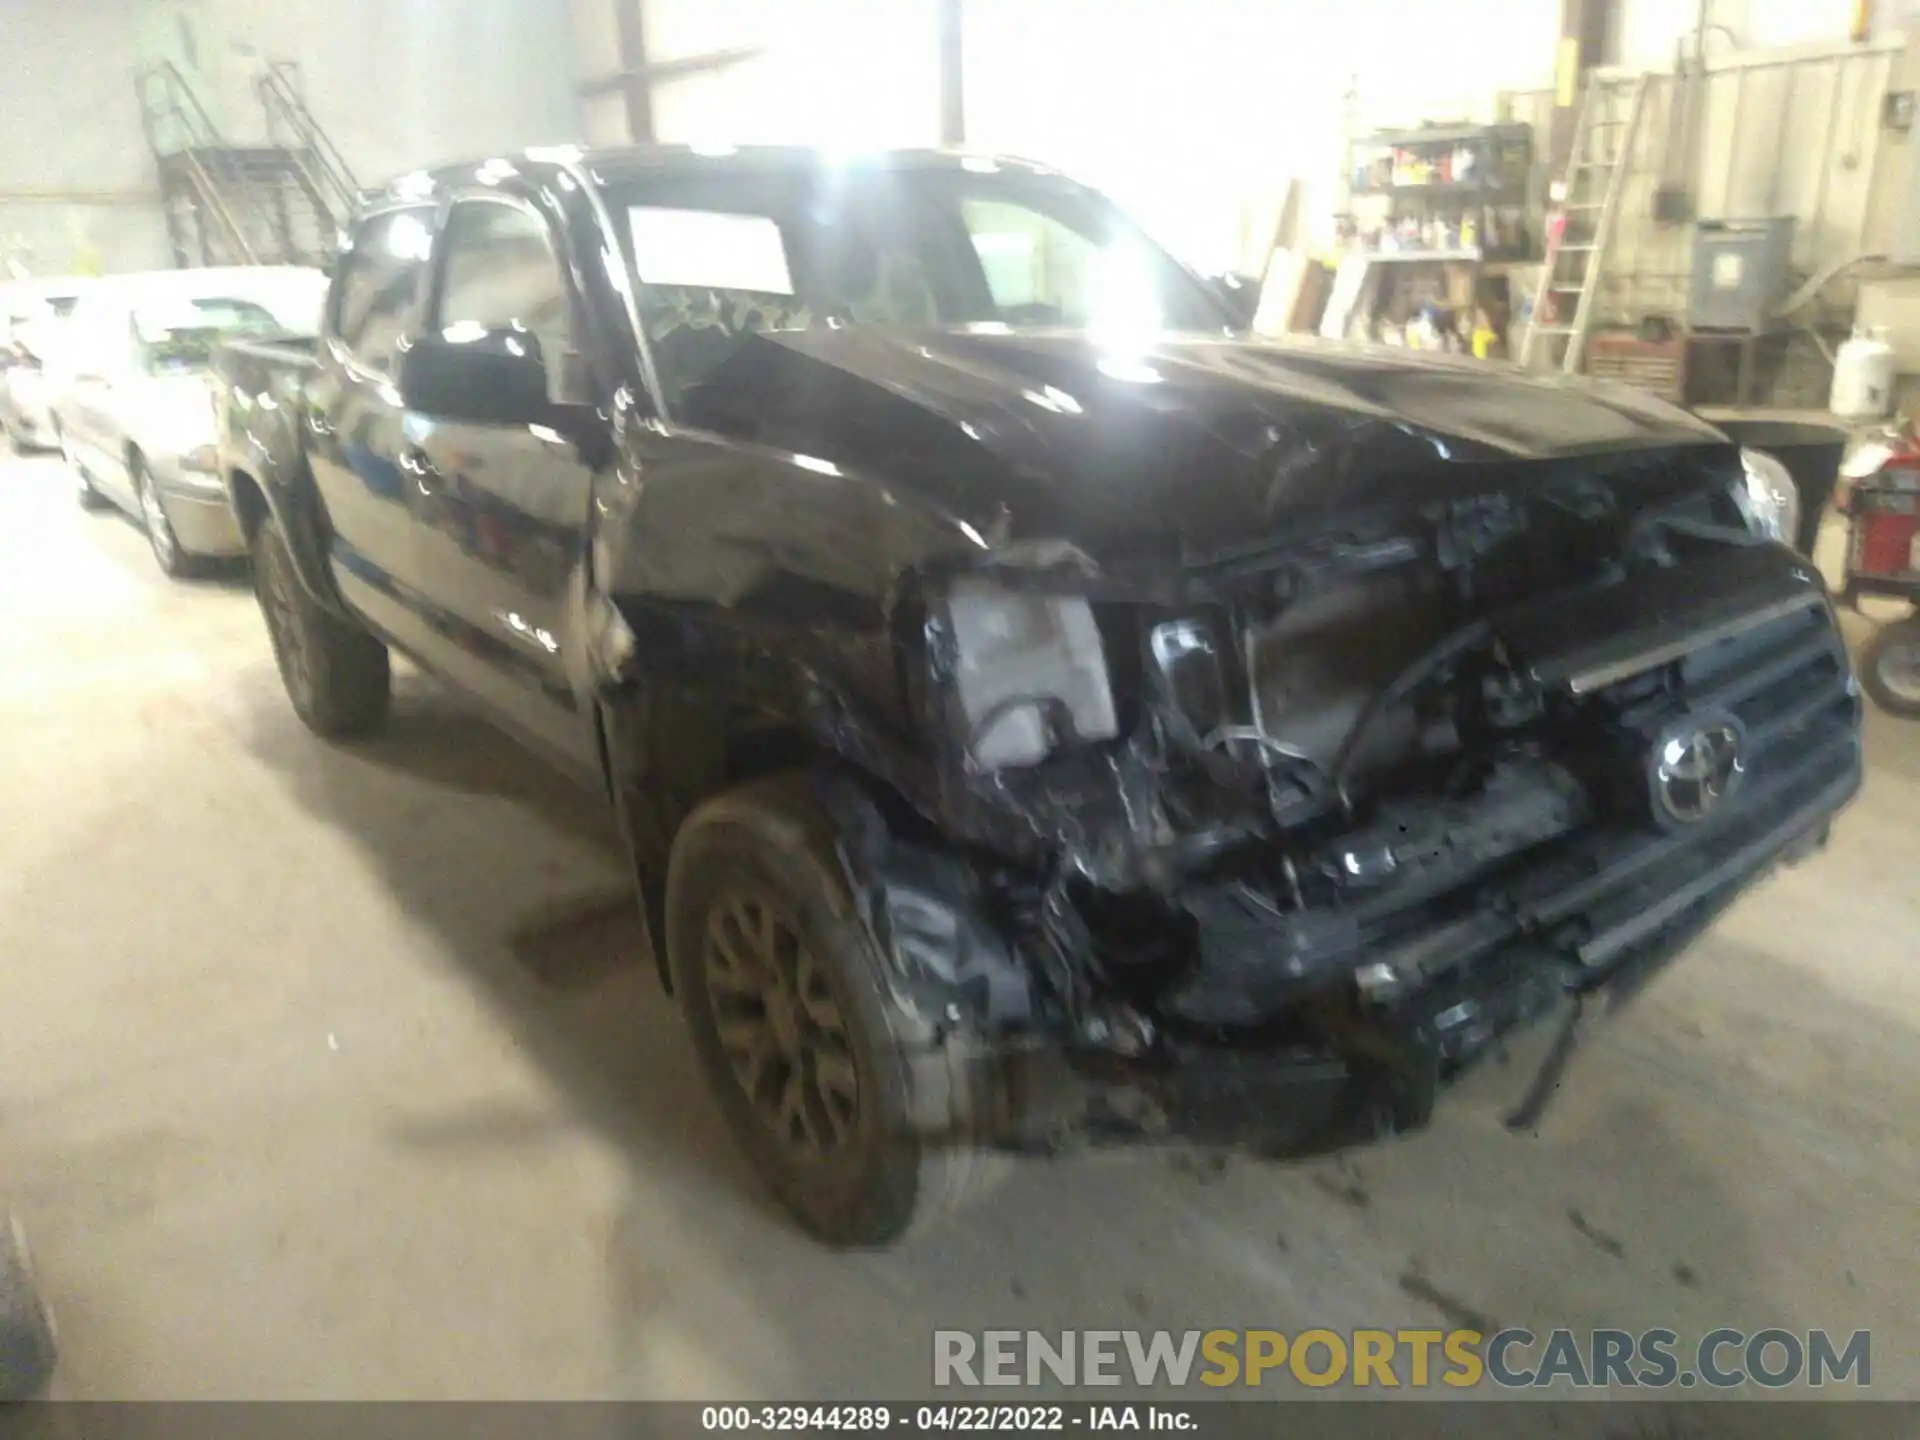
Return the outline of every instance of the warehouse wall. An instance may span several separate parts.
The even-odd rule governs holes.
[[[1092,180],[1138,213],[1167,244],[1205,270],[1229,269],[1271,240],[1278,198],[1290,178],[1303,182],[1305,211],[1324,232],[1342,162],[1344,131],[1443,115],[1481,118],[1497,90],[1538,85],[1550,73],[1557,25],[1554,7],[1531,0],[1453,0],[1442,24],[1423,25],[1417,43],[1378,47],[1379,35],[1404,35],[1404,0],[1346,0],[1343,4],[1260,3],[1256,0],[1141,0],[1124,6],[1089,0],[967,0],[967,133],[981,146],[1033,154]]]
[[[310,107],[363,181],[386,179],[409,169],[523,146],[577,139],[581,126],[574,89],[571,20],[564,0],[217,0],[141,0],[146,49],[178,56],[182,31],[189,33],[220,124],[238,140],[258,134],[258,114],[249,86],[258,59],[296,59],[300,64]]]
[[[1856,0],[1709,0],[1709,21],[1720,28],[1709,33],[1709,54],[1740,49],[1766,49],[1816,42],[1837,42],[1849,38]],[[1645,69],[1672,70],[1676,44],[1685,39],[1690,47],[1698,16],[1694,0],[1622,0],[1616,38],[1616,59],[1621,64]],[[1873,33],[1883,35],[1895,32],[1905,23],[1906,4],[1885,0],[1873,7]]]
[[[111,270],[166,264],[166,246],[131,77],[139,63],[164,56],[200,72],[205,101],[231,140],[258,139],[260,121],[248,84],[258,56],[299,60],[311,108],[364,182],[434,162],[578,136],[582,120],[573,93],[572,46],[566,0],[66,0],[2,0],[5,83],[0,86],[0,250],[42,274],[88,265]]]
[[[1246,232],[1270,234],[1273,208],[1289,177],[1307,180],[1326,199],[1335,177],[1353,70],[1364,58],[1369,124],[1485,105],[1493,89],[1542,85],[1551,75],[1557,8],[1540,0],[1453,0],[1442,23],[1422,23],[1418,43],[1381,54],[1369,38],[1404,32],[1410,0],[1125,0],[965,0],[966,119],[969,143],[1054,163],[1099,184],[1133,209],[1173,248],[1207,269],[1234,264]],[[655,62],[748,44],[761,47],[756,58],[720,71],[658,87],[653,110],[659,138],[842,144],[934,144],[939,134],[934,0],[821,0],[802,6],[771,0],[646,0],[647,49]],[[618,64],[608,0],[574,0],[582,74],[605,73]],[[587,130],[597,140],[623,134],[617,99],[591,105]]]
[[[1711,50],[1691,190],[1695,213],[1707,220],[1794,216],[1792,267],[1804,278],[1867,254],[1888,252],[1905,209],[1914,140],[1882,123],[1882,104],[1889,89],[1913,89],[1920,75],[1904,36],[1895,32],[1865,43],[1804,43],[1759,50]],[[1655,224],[1651,218],[1653,188],[1677,158],[1669,141],[1681,131],[1673,119],[1682,100],[1670,75],[1657,71],[1648,102],[1654,123],[1645,130],[1628,187],[1607,284],[1607,316],[1632,321],[1647,313],[1678,314],[1684,310],[1693,236],[1692,227]],[[1851,286],[1843,275],[1826,293],[1841,310],[1850,302]]]
[[[0,264],[15,263],[35,273],[62,273],[77,265],[108,269],[142,268],[167,262],[164,240],[130,77],[135,62],[135,0],[6,0],[0,54],[6,77],[0,85]]]
[[[1459,0],[1440,8],[1394,0],[964,0],[968,143],[1044,159],[1094,181],[1136,211],[1169,246],[1205,270],[1247,264],[1265,247],[1287,180],[1302,181],[1310,241],[1324,237],[1338,186],[1345,133],[1425,119],[1498,119],[1504,91],[1525,119],[1553,83],[1560,7],[1549,0]],[[656,61],[745,44],[762,47],[756,59],[721,72],[663,85],[655,94],[656,131],[662,138],[930,145],[938,137],[934,0],[831,0],[803,7],[762,0],[647,0],[648,52]],[[1700,199],[1708,214],[1735,214],[1796,207],[1809,218],[1799,254],[1812,262],[1873,233],[1869,199],[1888,167],[1870,123],[1891,68],[1877,49],[1848,71],[1778,73],[1750,79],[1735,115],[1732,78],[1715,81]],[[1742,49],[1819,42],[1844,48],[1854,0],[1713,0],[1712,56]],[[1623,0],[1615,43],[1621,62],[1665,71],[1697,20],[1694,0]],[[586,73],[613,68],[611,30],[606,25],[581,62]],[[1839,116],[1834,163],[1819,158],[1830,116]],[[1893,31],[1904,7],[1880,4],[1878,31]],[[1672,270],[1671,236],[1650,238],[1660,264]],[[1767,141],[1734,148],[1725,136],[1736,129]],[[621,134],[616,102],[607,103],[604,131]],[[576,9],[608,12],[608,0],[575,0]]]
[[[655,102],[656,127],[662,138],[722,138],[736,142],[760,140],[829,145],[925,145],[937,140],[937,41],[931,0],[809,0],[804,4],[765,0],[651,0],[646,6],[648,55],[658,59],[750,46],[760,47],[760,55],[712,74],[694,76],[660,87]]]

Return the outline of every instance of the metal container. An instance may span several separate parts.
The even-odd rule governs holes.
[[[1690,284],[1688,322],[1692,329],[1754,333],[1767,329],[1773,304],[1786,290],[1794,220],[1789,217],[1701,221],[1696,224]]]
[[[1883,418],[1891,411],[1898,366],[1896,352],[1883,335],[1857,333],[1840,346],[1835,358],[1829,409],[1837,417],[1849,420],[1870,420]]]
[[[1588,343],[1585,365],[1590,377],[1616,381],[1640,389],[1676,404],[1685,404],[1687,345],[1683,336],[1665,340],[1648,340],[1631,331],[1595,334]]]

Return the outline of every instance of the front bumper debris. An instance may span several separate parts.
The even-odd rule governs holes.
[[[1781,864],[1795,862],[1824,843],[1831,817],[1859,788],[1859,748],[1851,746],[1841,766],[1794,792],[1791,802],[1762,815],[1755,809],[1684,865],[1668,866],[1665,893],[1636,892],[1644,905],[1631,920],[1581,946],[1521,935],[1389,1007],[1308,1017],[1315,1031],[1259,1045],[1163,1035],[1150,1053],[1134,1057],[1062,1046],[968,1047],[964,1063],[930,1053],[916,1067],[916,1080],[941,1086],[941,1103],[925,1107],[928,1116],[956,1114],[955,1092],[965,1091],[972,1120],[964,1135],[947,1131],[944,1119],[927,1127],[951,1138],[1033,1151],[1122,1143],[1182,1142],[1241,1148],[1276,1157],[1324,1153],[1425,1127],[1445,1089],[1482,1062],[1526,1047],[1531,1059],[1506,1073],[1502,1117],[1516,1129],[1537,1125],[1588,1025],[1615,1012],[1692,943],[1740,894]]]

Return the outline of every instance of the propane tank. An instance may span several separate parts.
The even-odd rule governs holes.
[[[1830,411],[1837,417],[1850,420],[1867,420],[1883,418],[1891,411],[1897,362],[1893,347],[1884,340],[1884,331],[1877,329],[1870,335],[1857,330],[1852,337],[1841,345],[1836,355],[1830,400]]]

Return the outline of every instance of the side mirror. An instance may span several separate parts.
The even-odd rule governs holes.
[[[546,368],[538,339],[524,331],[477,331],[471,335],[430,335],[416,339],[400,356],[398,382],[405,407],[436,418],[506,426],[551,423],[556,408],[549,395]]]

